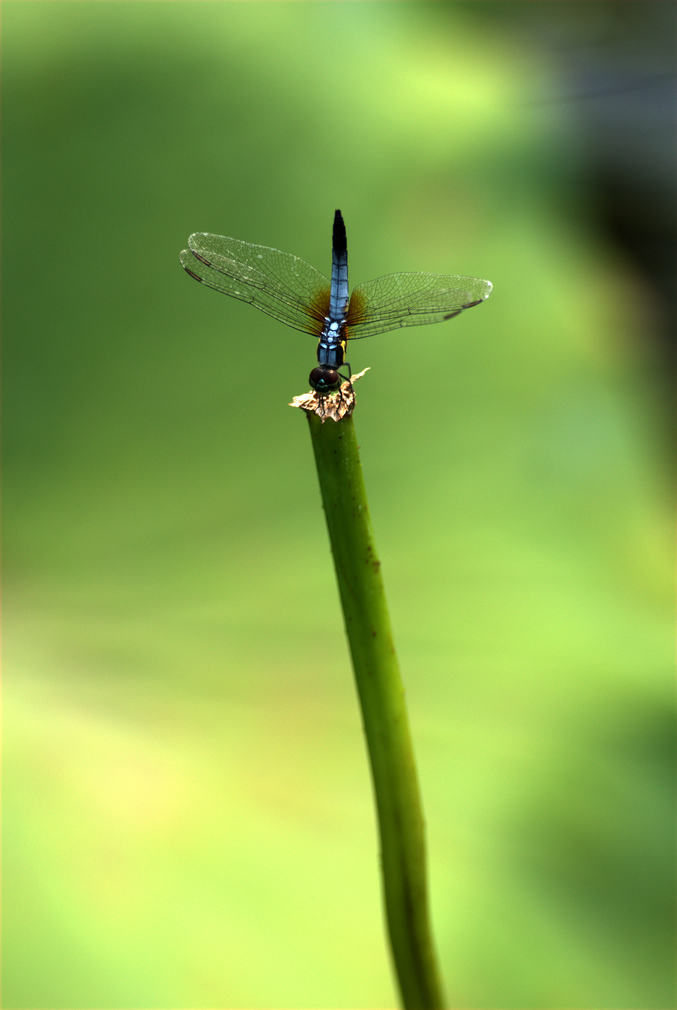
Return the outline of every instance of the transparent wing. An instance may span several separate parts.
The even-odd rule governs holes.
[[[197,232],[189,237],[189,248],[180,254],[181,264],[193,278],[216,290],[248,303],[265,313],[293,328],[318,336],[328,308],[330,281],[309,264],[299,258],[272,248],[248,243],[228,237]]]
[[[437,323],[448,319],[488,298],[493,286],[490,281],[470,277],[401,272],[384,276],[357,286],[352,292],[347,319],[349,339],[358,339],[393,330],[401,327]]]

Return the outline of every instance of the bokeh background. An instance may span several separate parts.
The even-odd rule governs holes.
[[[328,273],[332,214],[340,206],[347,223],[352,283],[401,269],[466,274],[492,279],[490,301],[448,324],[380,336],[353,346],[351,365],[372,368],[358,388],[357,431],[409,703],[427,820],[434,927],[451,1007],[476,1008],[662,1008],[674,1006],[674,746],[668,371],[674,304],[674,120],[672,106],[674,3],[27,3],[3,2],[4,346],[5,385],[4,1004],[6,1008],[385,1008],[397,1005],[383,930],[375,825],[367,763],[305,419],[286,404],[304,390],[315,352],[313,340],[189,280],[177,261],[191,231],[211,231],[291,251]]]

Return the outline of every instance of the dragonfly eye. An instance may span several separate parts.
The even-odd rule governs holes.
[[[309,378],[309,384],[318,394],[323,395],[337,390],[340,386],[341,382],[341,378],[338,372],[334,369],[318,366],[311,371]]]

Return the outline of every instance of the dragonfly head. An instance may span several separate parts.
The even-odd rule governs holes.
[[[335,369],[324,366],[316,366],[311,372],[309,378],[309,385],[321,396],[334,392],[339,389],[342,380],[340,374]]]

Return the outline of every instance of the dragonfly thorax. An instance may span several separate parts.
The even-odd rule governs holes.
[[[337,321],[326,317],[322,331],[319,337],[317,356],[320,364],[340,367],[343,363],[343,355],[346,348],[345,320]]]
[[[340,387],[342,379],[338,371],[344,364],[344,356],[347,344],[343,335],[345,327],[344,320],[336,321],[327,317],[318,343],[317,352],[318,366],[311,371],[309,379],[310,386],[321,395],[335,391]]]

